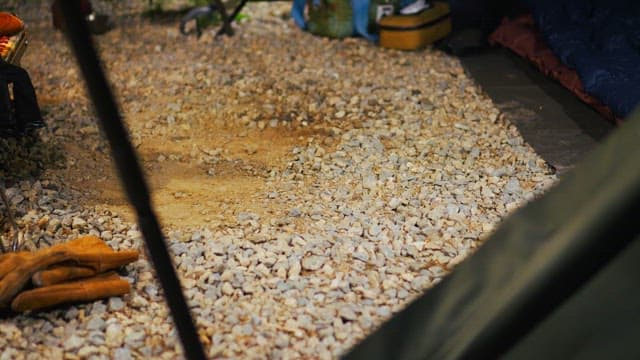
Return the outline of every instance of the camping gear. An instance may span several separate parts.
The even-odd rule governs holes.
[[[390,16],[395,14],[405,3],[398,0],[370,0],[369,9],[368,32],[372,34],[379,34],[379,27],[378,23],[380,19],[386,16]]]
[[[42,117],[38,103],[36,93],[29,75],[26,70],[18,66],[4,61],[0,61],[0,137],[30,137],[36,135],[35,131],[46,126]]]
[[[443,2],[433,2],[432,6],[415,15],[395,15],[382,18],[379,23],[380,31],[380,45],[387,48],[406,50],[414,50],[422,48],[439,40],[447,36],[451,30],[451,24],[449,6]]]
[[[137,260],[139,255],[138,250],[116,251],[112,250],[103,240],[94,236],[85,236],[69,242],[53,246],[33,252],[13,252],[0,255],[0,308],[11,306],[14,310],[21,311],[41,308],[72,301],[80,301],[91,300],[108,296],[121,295],[129,291],[128,286],[108,276],[108,282],[100,274],[113,270]],[[22,297],[16,297],[28,285],[30,280],[36,286],[42,286],[37,292],[30,292]],[[88,274],[87,281],[71,283],[66,282]],[[15,299],[19,299],[17,304],[14,304]],[[68,290],[60,292],[62,288]]]
[[[612,109],[616,116],[624,118],[640,103],[640,74],[637,70],[640,65],[640,2],[624,0],[594,1],[573,0],[531,1],[533,16],[547,44],[563,63],[576,70],[587,93],[597,98]]]
[[[424,10],[430,7],[432,3],[425,1],[427,0],[418,0],[400,9],[399,14],[404,15],[413,15],[419,13]]]
[[[21,19],[10,13],[6,12],[0,12],[0,36],[4,35],[5,36],[12,36],[18,33],[24,29],[24,24]]]
[[[411,1],[401,0],[293,0],[291,15],[298,26],[315,34],[338,38],[357,35],[374,42],[378,40],[374,19],[385,14],[395,12],[397,8],[407,5]],[[304,13],[307,6],[309,11],[309,20],[305,18]]]
[[[383,16],[392,14],[402,7],[411,4],[412,0],[293,0],[291,14],[297,26],[318,35],[339,38],[350,36],[359,35],[371,41],[377,41],[377,21]],[[248,0],[239,0],[239,5],[237,1],[227,0],[213,0],[209,5],[196,7],[191,10],[181,19],[179,29],[184,36],[195,32],[199,38],[202,33],[198,19],[210,16],[215,12],[219,13],[222,23],[215,37],[225,34],[230,36],[234,34],[231,24],[235,19]],[[195,31],[188,30],[186,25],[195,20]],[[308,8],[308,19],[304,14]]]
[[[554,53],[545,42],[537,27],[533,18],[529,13],[513,18],[505,17],[499,27],[490,35],[489,40],[492,45],[500,44],[534,64],[543,74],[557,81],[581,100],[590,106],[608,120],[618,124],[622,122],[621,118],[615,116],[610,107],[604,104],[597,98],[587,93],[577,72],[563,63]]]
[[[5,61],[12,64],[19,65],[21,59],[25,51],[28,44],[27,32],[23,30],[11,36],[4,36],[0,35],[0,58]]]
[[[212,17],[214,13],[218,11],[218,8],[216,4],[211,4],[209,5],[196,7],[188,11],[181,19],[179,27],[180,31],[183,35],[188,35],[192,32],[187,29],[187,24],[193,21],[195,24],[195,32],[198,38],[202,35],[201,23],[204,19]]]
[[[24,24],[21,19],[12,14],[5,12],[0,12],[0,58],[6,62],[17,65],[19,62],[25,50],[28,43]]]
[[[187,30],[187,24],[191,22],[195,22],[195,32],[199,38],[202,34],[201,25],[201,21],[207,21],[203,19],[209,18],[216,12],[220,14],[221,25],[215,36],[217,37],[223,34],[230,36],[232,36],[234,33],[231,23],[238,18],[239,13],[249,0],[240,0],[236,1],[232,0],[214,0],[209,5],[196,7],[192,9],[185,15],[181,19],[179,27],[180,31],[183,35],[189,35],[192,31]]]
[[[335,38],[342,38],[351,36],[353,33],[353,13],[350,0],[308,0],[308,11],[309,19],[307,23],[308,29],[312,34]]]

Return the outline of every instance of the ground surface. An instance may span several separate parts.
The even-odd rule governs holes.
[[[486,52],[461,58],[463,65],[503,112],[506,113],[512,123],[517,126],[525,140],[533,147],[536,152],[561,174],[567,171],[575,165],[616,127],[552,79],[548,78],[523,59],[503,48],[496,48]]]
[[[215,39],[208,32],[200,40],[180,36],[175,20],[158,22],[131,15],[121,20],[117,28],[96,40],[153,192],[153,196],[208,355],[219,358],[335,358],[433,284],[478,247],[502,217],[545,190],[555,181],[555,176],[461,68],[458,60],[433,50],[398,52],[381,49],[360,39],[332,40],[315,37],[296,28],[287,17],[289,4],[253,4],[246,10],[250,20],[238,26],[236,37]],[[18,212],[22,235],[30,246],[61,242],[89,232],[101,236],[115,248],[139,247],[143,244],[110,163],[109,148],[100,133],[74,60],[61,34],[53,31],[45,17],[30,16],[31,45],[23,63],[32,76],[50,130],[42,134],[43,142],[29,151],[4,140],[5,153],[17,152],[4,176],[11,180],[7,192]],[[111,357],[116,358],[174,358],[180,349],[149,263],[144,258],[124,271],[134,290],[130,296],[0,320],[0,347],[9,358]]]

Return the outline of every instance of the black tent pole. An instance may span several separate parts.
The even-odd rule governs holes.
[[[187,359],[205,359],[204,351],[193,322],[176,273],[157,219],[150,204],[150,196],[143,174],[123,123],[113,95],[107,81],[90,35],[88,26],[81,12],[78,0],[72,1],[67,0],[59,2],[63,11],[66,24],[66,31],[85,79],[91,97],[105,134],[109,142],[114,160],[127,195],[137,214],[139,225],[157,275],[163,288],[163,292],[179,335]]]

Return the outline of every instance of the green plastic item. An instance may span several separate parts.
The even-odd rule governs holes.
[[[315,5],[313,0],[309,0],[308,5],[308,14],[309,18],[308,25],[309,30],[312,34],[334,38],[345,38],[353,35],[353,22],[352,18],[353,14],[350,2],[350,0],[320,0],[318,5]]]

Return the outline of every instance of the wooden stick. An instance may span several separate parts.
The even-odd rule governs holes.
[[[116,296],[121,296],[130,292],[130,285],[128,281],[122,279],[114,272],[113,272],[78,281],[43,287],[23,292],[16,297],[12,302],[11,307],[13,311],[20,312],[31,310],[38,310],[62,304],[83,301],[89,301]]]

